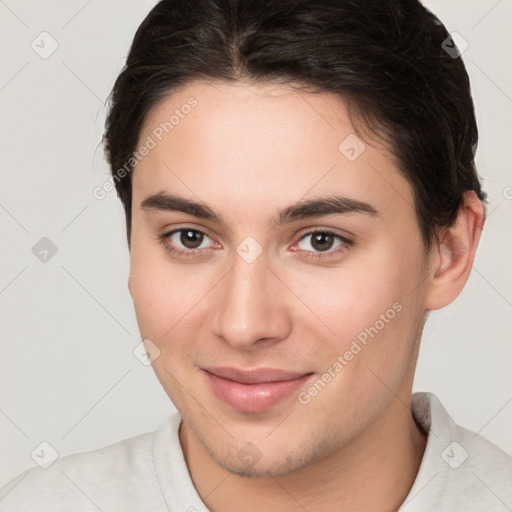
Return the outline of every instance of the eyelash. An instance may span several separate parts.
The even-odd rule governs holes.
[[[352,246],[354,243],[353,241],[342,236],[335,232],[328,229],[313,229],[302,234],[299,239],[299,242],[308,236],[313,235],[318,233],[330,235],[337,239],[341,241],[343,245],[338,248],[333,250],[329,249],[328,251],[317,251],[319,252],[300,250],[306,252],[305,257],[312,258],[327,258],[337,256],[341,252],[343,252]]]
[[[190,258],[200,256],[201,253],[208,249],[198,249],[192,250],[178,249],[170,245],[168,241],[173,234],[188,230],[201,234],[209,238],[212,238],[205,232],[196,228],[191,228],[184,227],[161,234],[159,238],[162,244],[168,251],[177,256]],[[326,229],[316,229],[303,233],[300,237],[298,241],[301,241],[308,236],[319,233],[330,235],[338,239],[343,243],[342,250],[351,247],[354,243],[353,241],[346,238],[333,231]],[[322,258],[331,257],[341,251],[339,249],[320,252],[307,251],[298,249],[307,253],[304,257],[315,258]]]
[[[205,249],[199,249],[194,250],[186,249],[178,249],[170,245],[169,240],[172,235],[179,232],[187,230],[196,232],[208,237],[208,234],[200,229],[183,227],[183,228],[173,230],[169,232],[163,234],[159,236],[161,242],[165,249],[173,254],[180,257],[185,257],[190,258],[199,256]]]

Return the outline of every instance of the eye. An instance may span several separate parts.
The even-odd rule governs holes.
[[[161,237],[163,245],[172,253],[176,253],[178,255],[191,256],[210,248],[215,246],[215,242],[205,233],[201,230],[189,228],[182,228],[163,234]]]
[[[353,243],[344,237],[331,231],[325,230],[317,230],[306,233],[302,236],[297,244],[298,249],[305,251],[312,252],[314,256],[323,256],[323,254],[317,254],[320,253],[327,253],[325,256],[340,252],[338,248],[347,248]]]

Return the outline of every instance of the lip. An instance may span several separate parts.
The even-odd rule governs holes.
[[[202,369],[205,376],[214,394],[222,401],[233,408],[240,411],[257,413],[272,407],[288,397],[305,383],[311,377],[312,373],[294,372],[279,369],[267,368],[244,370],[231,367],[211,367]]]

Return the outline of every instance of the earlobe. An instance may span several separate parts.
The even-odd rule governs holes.
[[[438,245],[432,249],[431,261],[433,266],[425,300],[425,306],[427,310],[434,310],[439,309],[451,303],[461,292],[469,277],[483,226],[485,213],[483,205],[474,191],[469,191],[464,194],[464,205],[460,210],[456,220],[453,225],[448,228],[442,233]]]

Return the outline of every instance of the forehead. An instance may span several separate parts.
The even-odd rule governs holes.
[[[309,195],[319,195],[335,192],[351,198],[370,202],[395,214],[400,210],[413,210],[411,187],[398,171],[395,161],[383,145],[371,139],[371,145],[357,137],[348,117],[346,105],[339,97],[328,93],[306,93],[286,86],[195,82],[173,93],[159,103],[148,116],[140,133],[139,148],[150,139],[152,148],[136,167],[133,178],[135,202],[143,200],[145,195],[164,190],[195,196],[214,206],[226,208],[233,207],[232,213],[243,215],[248,210],[247,199],[251,200],[251,207],[266,210],[284,205]]]

